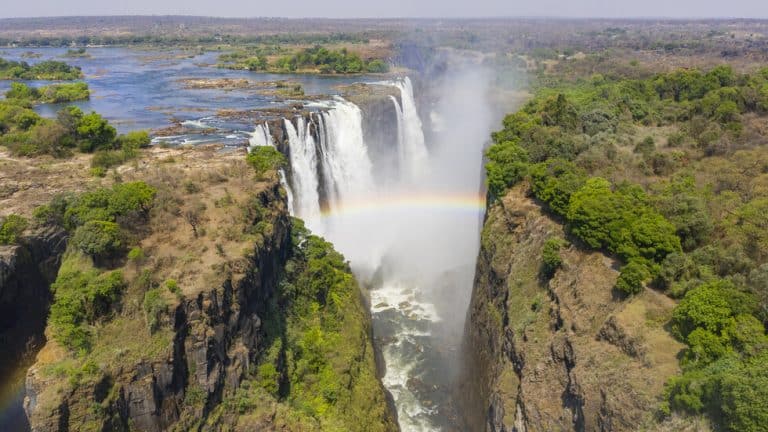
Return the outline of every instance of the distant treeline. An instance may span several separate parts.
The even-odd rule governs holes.
[[[0,37],[0,46],[50,47],[85,46],[160,45],[221,44],[315,44],[346,43],[368,43],[369,38],[366,34],[344,33],[316,34],[280,34],[249,36],[239,36],[222,34],[181,36],[177,35],[149,35],[145,34],[125,35],[100,35],[69,37],[33,37],[16,38]]]

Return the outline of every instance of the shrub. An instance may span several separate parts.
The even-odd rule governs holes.
[[[494,144],[487,150],[486,155],[489,161],[486,166],[488,189],[490,195],[493,199],[497,199],[503,196],[506,189],[517,183],[525,176],[528,162],[528,156],[527,152],[514,142],[509,141],[498,144]]]
[[[673,332],[682,340],[686,340],[689,334],[698,328],[717,334],[722,334],[724,330],[732,324],[732,318],[737,315],[753,313],[756,306],[756,300],[749,294],[739,291],[731,281],[720,279],[703,284],[688,292],[675,309],[673,315],[671,323]]]
[[[28,221],[20,215],[12,214],[0,219],[0,245],[5,245],[16,244],[19,239],[28,226]]]
[[[125,285],[122,273],[118,271],[102,273],[92,269],[83,269],[79,268],[71,262],[77,261],[77,256],[70,256],[65,261],[55,283],[52,286],[55,296],[51,309],[49,321],[54,338],[60,343],[71,350],[83,352],[90,349],[91,330],[88,326],[109,313],[113,304],[117,299]]]
[[[259,365],[258,370],[259,386],[265,389],[269,393],[274,396],[278,396],[280,375],[273,363],[270,362]]]
[[[634,258],[643,258],[658,262],[664,259],[666,255],[680,250],[680,239],[675,235],[674,227],[663,217],[645,203],[646,199],[642,191],[635,188],[613,191],[609,182],[601,178],[593,178],[588,180],[582,188],[572,195],[566,216],[572,232],[592,248],[605,248],[626,260]]]
[[[374,59],[367,64],[366,68],[368,73],[386,73],[389,69],[389,65],[383,61],[379,59]]]
[[[627,264],[622,267],[619,277],[617,280],[615,288],[620,292],[626,295],[633,295],[642,292],[645,282],[650,278],[651,274],[646,263],[642,260],[630,260]]]
[[[550,278],[553,276],[556,271],[562,264],[562,259],[560,255],[560,252],[565,243],[562,239],[555,237],[551,237],[545,241],[542,251],[542,265],[541,272],[545,277]]]
[[[135,151],[137,149],[149,147],[151,143],[151,139],[147,131],[133,131],[126,134],[118,136],[116,139],[116,147],[120,148],[127,152]]]
[[[143,182],[132,182],[117,184],[113,186],[111,195],[108,206],[109,212],[115,216],[125,216],[134,213],[140,213],[145,215],[149,212],[157,192],[156,189]]]
[[[128,259],[135,262],[139,262],[144,260],[145,256],[143,249],[137,246],[138,247],[135,247],[131,248],[127,255]]]
[[[161,289],[157,288],[146,291],[143,302],[143,309],[145,313],[146,321],[151,333],[153,333],[158,330],[162,321],[162,316],[167,312],[168,304]]]
[[[170,279],[166,280],[165,285],[169,292],[176,294],[180,293],[179,288],[177,281],[173,279]]]
[[[283,168],[287,162],[286,158],[276,149],[270,146],[258,146],[251,150],[247,157],[247,161],[256,171],[257,175],[261,176],[265,175],[268,171],[277,170]]]
[[[561,159],[551,159],[546,162],[538,164],[530,168],[531,186],[536,197],[546,203],[550,209],[561,216],[565,216],[571,199],[571,196],[583,186],[586,180],[586,174],[571,162]]]
[[[103,258],[110,258],[122,248],[123,244],[122,235],[119,226],[115,223],[106,221],[95,220],[87,222],[76,230],[72,238],[72,242],[74,246],[84,253],[90,256],[96,260]]]
[[[79,148],[84,152],[89,152],[113,148],[114,143],[116,136],[116,130],[100,115],[94,112],[83,115],[77,122],[75,128],[79,141]]]

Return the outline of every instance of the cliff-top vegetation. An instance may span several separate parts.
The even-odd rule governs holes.
[[[765,370],[760,367],[768,350],[765,327],[768,323],[768,254],[768,225],[764,216],[768,208],[768,151],[763,133],[768,113],[768,69],[739,74],[725,64],[708,70],[679,70],[643,78],[593,76],[568,81],[547,76],[533,98],[523,109],[507,116],[486,156],[490,200],[502,197],[510,186],[527,181],[531,192],[554,215],[563,220],[571,239],[586,248],[599,249],[615,256],[624,263],[615,289],[623,295],[637,294],[648,286],[680,301],[669,324],[674,335],[689,346],[681,356],[682,375],[667,383],[666,398],[658,407],[661,416],[674,412],[709,415],[715,423],[730,431],[758,431],[768,420]]]

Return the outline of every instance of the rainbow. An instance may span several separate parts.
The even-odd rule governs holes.
[[[363,215],[371,213],[409,211],[440,211],[476,213],[484,211],[486,204],[484,195],[478,194],[441,194],[437,193],[421,194],[409,194],[391,195],[362,200],[347,200],[339,206],[323,209],[321,213],[324,218],[339,216],[348,216]]]

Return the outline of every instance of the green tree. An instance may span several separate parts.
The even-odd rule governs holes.
[[[11,214],[3,218],[0,218],[0,245],[6,245],[15,244],[28,226],[28,221],[23,217],[15,214]]]
[[[256,171],[257,175],[262,176],[269,171],[276,170],[283,168],[287,163],[285,156],[272,146],[259,146],[252,149],[247,156],[247,161]]]
[[[565,241],[557,237],[551,237],[545,241],[542,251],[542,263],[541,274],[548,278],[551,278],[562,264],[562,258],[560,253]]]
[[[626,295],[633,295],[642,292],[645,283],[650,279],[651,275],[647,265],[644,260],[633,259],[621,268],[620,274],[615,286],[617,290]]]
[[[80,151],[89,152],[102,149],[107,149],[112,147],[116,137],[116,130],[102,116],[92,111],[91,113],[83,115],[81,119],[77,122],[76,129],[77,134],[80,140]]]
[[[123,248],[123,243],[122,234],[120,228],[117,223],[97,220],[87,222],[76,230],[72,238],[72,242],[75,247],[82,252],[90,256],[96,261],[110,258]]]
[[[491,198],[496,199],[501,198],[504,194],[505,190],[520,181],[526,174],[528,163],[528,153],[515,142],[508,141],[493,145],[485,152],[488,159],[486,166],[488,188]]]

